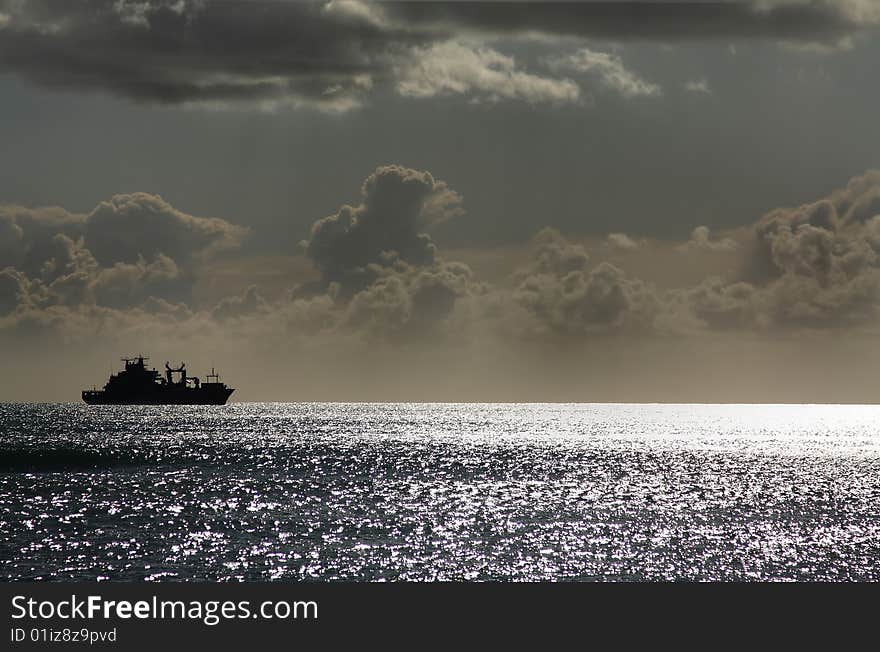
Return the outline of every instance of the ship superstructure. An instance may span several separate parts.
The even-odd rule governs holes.
[[[83,390],[82,400],[89,404],[158,404],[181,405],[224,405],[235,390],[222,382],[214,370],[206,376],[205,382],[194,376],[188,376],[184,362],[174,369],[166,361],[164,378],[157,370],[146,367],[147,356],[140,355],[130,358],[121,358],[125,365],[123,370],[111,375],[103,389]]]

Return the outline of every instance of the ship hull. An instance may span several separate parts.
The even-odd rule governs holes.
[[[169,389],[134,395],[125,393],[109,392],[102,390],[82,391],[82,398],[85,403],[92,405],[224,405],[235,390],[230,388],[187,388],[178,390]]]

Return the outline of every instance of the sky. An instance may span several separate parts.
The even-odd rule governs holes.
[[[880,53],[880,3],[873,0],[759,0],[739,2],[296,2],[260,0],[0,0],[0,401],[74,401],[82,388],[102,384],[122,356],[145,353],[155,365],[186,360],[189,372],[202,375],[215,365],[242,401],[876,402],[880,333],[880,87],[873,82]]]

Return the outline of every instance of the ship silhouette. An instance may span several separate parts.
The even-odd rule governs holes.
[[[91,405],[112,404],[208,405],[224,405],[235,390],[220,381],[220,377],[213,369],[203,382],[197,377],[187,375],[185,364],[181,363],[179,367],[173,368],[166,361],[164,379],[158,371],[147,367],[144,362],[150,358],[140,355],[132,358],[122,358],[125,364],[124,370],[111,375],[103,389],[82,390],[82,400]]]

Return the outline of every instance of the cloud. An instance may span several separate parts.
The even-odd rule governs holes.
[[[26,277],[13,268],[8,267],[0,270],[0,316],[4,316],[10,313],[14,310],[22,303],[28,294]]]
[[[631,252],[636,251],[641,248],[641,244],[624,233],[610,233],[606,239],[606,246],[612,250],[618,252]]]
[[[59,255],[57,235],[63,235],[72,240],[82,239],[84,245],[103,266],[119,262],[135,263],[141,256],[150,259],[161,253],[183,262],[212,255],[222,250],[238,247],[249,231],[219,218],[196,217],[177,210],[157,195],[139,192],[128,194],[120,194],[100,203],[89,214],[73,214],[59,207],[31,208],[16,206],[0,206],[0,265],[14,265],[32,275],[60,268],[51,261]]]
[[[8,1],[0,5],[7,19],[0,29],[0,66],[49,87],[101,90],[132,99],[162,104],[198,103],[215,105],[247,103],[270,107],[285,104],[338,111],[358,105],[376,76],[386,75],[395,59],[406,54],[409,48],[433,40],[427,33],[384,24],[376,7],[354,2],[268,2],[181,0],[156,0],[137,2],[98,0],[86,3],[55,2],[48,0]]]
[[[382,89],[394,89],[406,97],[462,96],[475,100],[507,100],[560,103],[576,101],[581,91],[572,80],[550,78],[526,71],[492,45],[501,40],[538,34],[550,39],[566,35],[582,40],[768,38],[805,47],[833,48],[880,24],[876,3],[866,0],[804,0],[779,2],[705,3],[633,3],[599,2],[568,3],[400,2],[376,3],[355,1],[297,2],[250,2],[246,0],[92,0],[88,2],[62,2],[55,0],[0,0],[0,71],[8,71],[49,88],[104,92],[131,100],[164,105],[193,105],[219,108],[252,107],[271,110],[284,106],[342,113],[360,106]],[[568,63],[585,73],[598,74],[603,83],[629,97],[659,95],[659,87],[632,74],[615,56],[584,49]]]
[[[159,254],[149,263],[142,258],[135,263],[117,263],[99,271],[90,286],[96,304],[114,308],[124,308],[143,304],[147,299],[160,297],[164,300],[173,300],[187,297],[188,284],[181,284],[181,272],[174,260],[163,254]]]
[[[549,227],[541,230],[531,239],[534,250],[531,262],[516,272],[515,277],[519,279],[533,275],[551,275],[562,276],[570,272],[584,270],[589,260],[589,256],[582,245],[568,242],[557,230]]]
[[[683,86],[686,91],[694,94],[703,95],[711,95],[712,92],[708,83],[704,77],[699,79],[686,81]]]
[[[869,171],[828,196],[800,206],[774,209],[733,238],[713,238],[707,227],[697,227],[683,250],[741,263],[742,271],[708,276],[683,287],[657,288],[642,257],[654,257],[661,246],[643,247],[624,233],[611,234],[595,246],[627,252],[639,276],[608,262],[593,262],[585,246],[548,227],[535,235],[528,258],[507,280],[491,285],[481,282],[467,264],[443,258],[426,230],[462,212],[462,196],[427,171],[392,165],[378,167],[363,183],[361,202],[315,222],[305,253],[323,277],[319,286],[268,299],[254,283],[234,295],[201,303],[191,294],[192,284],[219,246],[235,246],[239,234],[230,222],[184,214],[155,196],[138,193],[118,196],[81,216],[58,209],[3,208],[1,249],[8,260],[0,271],[0,333],[6,342],[15,337],[46,341],[85,342],[98,337],[205,338],[248,343],[247,347],[316,347],[343,352],[367,345],[408,348],[413,351],[493,342],[509,346],[586,342],[605,337],[630,338],[687,337],[718,332],[758,333],[877,328],[880,311],[880,171]],[[110,234],[103,240],[90,237],[90,228]],[[146,230],[136,239],[127,236],[140,226]]]
[[[72,214],[59,207],[50,207],[34,209],[11,205],[0,205],[0,266],[14,266],[30,274],[39,274],[43,266],[56,250],[54,239],[56,235],[62,234],[71,237],[80,237],[83,232],[86,219],[86,215]]]
[[[572,80],[546,78],[517,69],[514,59],[487,47],[471,46],[451,41],[433,45],[417,52],[415,59],[402,67],[397,84],[398,91],[405,96],[423,98],[451,94],[465,95],[490,101],[506,100],[521,100],[532,103],[548,102],[553,103],[575,102],[579,97],[580,89]]]
[[[432,332],[452,314],[458,299],[473,294],[472,272],[468,266],[458,262],[437,261],[428,266],[419,268],[399,262],[392,266],[376,270],[378,278],[351,298],[343,319],[342,326],[359,332],[371,339],[381,339],[422,336]]]
[[[688,241],[678,247],[678,250],[685,253],[696,251],[725,252],[730,252],[736,250],[738,246],[737,242],[730,238],[725,238],[714,240],[711,239],[710,229],[705,226],[698,226],[694,228]]]
[[[759,290],[751,284],[743,282],[729,282],[717,277],[711,277],[704,280],[693,288],[671,291],[667,297],[667,311],[672,316],[669,321],[676,328],[683,331],[711,328],[726,330],[737,328],[748,329],[756,326],[765,327],[770,323],[760,317],[758,297]]]
[[[357,286],[374,276],[370,266],[386,266],[395,258],[415,266],[431,265],[435,261],[436,247],[425,230],[460,213],[462,198],[444,182],[436,180],[429,172],[415,170],[395,165],[378,167],[364,182],[361,189],[362,203],[353,207],[344,204],[335,214],[317,221],[312,225],[310,238],[303,243],[307,255],[321,272],[325,281]]]
[[[880,171],[868,171],[825,198],[796,207],[773,209],[754,224],[744,245],[730,238],[712,239],[708,227],[695,227],[690,240],[677,248],[681,251],[741,257],[742,271],[728,280],[712,275],[693,286],[660,291],[649,283],[630,276],[616,266],[601,264],[590,269],[586,252],[553,230],[543,230],[536,238],[533,260],[516,274],[513,301],[527,312],[521,323],[530,325],[530,333],[593,334],[636,332],[660,335],[683,334],[715,330],[753,331],[860,328],[880,327]]]
[[[246,289],[242,295],[227,297],[221,300],[211,311],[212,317],[218,320],[223,321],[230,319],[253,315],[261,312],[265,312],[268,308],[268,303],[259,293],[255,285],[251,285]]]
[[[95,1],[84,4],[53,2],[49,0],[0,1],[6,20],[0,24],[0,67],[52,88],[104,91],[133,100],[161,104],[190,104],[224,108],[246,105],[270,109],[282,106],[306,107],[335,113],[359,107],[376,87],[394,87],[405,96],[425,97],[443,93],[529,101],[570,101],[578,97],[578,87],[570,81],[548,79],[514,68],[513,60],[485,46],[469,47],[453,41],[451,32],[389,20],[385,5],[362,2],[265,2],[194,0]]]
[[[742,278],[731,284],[724,284],[716,279],[695,290],[679,295],[691,304],[696,314],[710,323],[718,321],[731,324],[731,315],[736,315],[735,323],[752,327],[834,328],[875,325],[880,313],[880,241],[877,236],[880,225],[880,171],[868,171],[828,197],[796,207],[775,209],[764,216],[753,227],[753,246],[745,263]]]
[[[834,43],[862,30],[874,28],[880,24],[880,10],[874,0],[754,0],[742,2],[646,2],[512,3],[474,2],[398,2],[387,5],[387,14],[408,24],[455,30],[470,30],[507,36],[514,34],[535,34],[560,35],[612,40],[647,39],[666,41],[689,39],[732,38],[764,38],[797,42]]]
[[[323,283],[307,292],[292,290],[291,295],[268,301],[253,283],[238,295],[228,296],[210,306],[199,305],[191,293],[194,281],[217,251],[237,245],[244,233],[226,220],[193,216],[179,211],[156,196],[140,193],[114,196],[86,215],[72,215],[60,209],[6,208],[3,234],[16,264],[33,259],[33,275],[9,265],[0,274],[0,329],[7,336],[87,339],[107,330],[124,339],[140,333],[202,333],[209,338],[236,332],[245,342],[255,338],[282,344],[288,338],[354,339],[388,342],[442,335],[438,328],[448,321],[460,299],[482,291],[466,264],[440,259],[426,229],[461,213],[461,196],[427,172],[390,164],[376,169],[362,184],[362,202],[356,206],[343,206],[336,214],[316,222],[306,246],[307,255],[322,274]],[[34,231],[40,232],[40,256],[34,258],[28,244]]]
[[[21,278],[17,305],[30,309],[91,304],[120,309],[138,305],[152,297],[175,302],[188,300],[198,266],[218,252],[239,246],[248,230],[218,218],[197,217],[179,211],[157,196],[143,192],[113,196],[87,214],[73,214],[57,207],[31,209],[14,206],[0,206],[0,263]],[[2,303],[8,309],[12,302],[7,294]]]
[[[466,264],[440,259],[436,246],[425,230],[462,213],[460,195],[429,173],[396,165],[378,167],[362,184],[362,203],[357,206],[342,206],[337,213],[313,223],[310,239],[303,243],[308,256],[322,273],[321,292],[340,308],[334,319],[324,325],[332,332],[355,333],[370,340],[400,340],[436,334],[438,325],[446,322],[455,309],[459,299],[483,292],[485,287],[474,281],[471,269]]]
[[[626,98],[659,96],[663,92],[658,85],[646,81],[625,67],[621,58],[616,55],[582,48],[573,54],[561,57],[554,57],[547,60],[547,64],[551,69],[558,70],[572,71],[578,73],[596,75],[603,86],[616,92]]]
[[[222,250],[237,247],[248,233],[246,228],[232,224],[220,218],[196,217],[177,210],[159,196],[141,192],[117,195],[99,204],[85,219],[85,244],[102,264],[120,261],[133,263],[140,255],[150,259],[160,253],[182,261],[210,255]]]
[[[524,332],[539,335],[551,333],[570,335],[650,329],[659,307],[653,289],[640,280],[628,278],[622,270],[606,261],[589,269],[587,256],[581,246],[570,243],[555,229],[544,229],[534,238],[535,252],[531,262],[515,274],[517,284],[512,296],[512,302],[523,310],[522,327]]]

